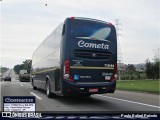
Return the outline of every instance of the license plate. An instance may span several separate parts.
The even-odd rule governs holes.
[[[98,92],[98,88],[91,88],[90,87],[89,92]]]

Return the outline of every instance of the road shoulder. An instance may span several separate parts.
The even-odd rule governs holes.
[[[159,106],[160,106],[160,101],[159,103],[160,99],[160,95],[147,93],[140,92],[130,91],[116,90],[114,94],[104,94],[108,96],[117,98],[122,99],[128,100],[132,101],[139,102],[152,105]]]

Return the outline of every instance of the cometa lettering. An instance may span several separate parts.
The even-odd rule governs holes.
[[[80,47],[91,48],[104,49],[109,49],[109,45],[108,45],[104,43],[99,44],[93,43],[89,43],[82,40],[81,39],[78,43],[79,48]]]
[[[11,102],[19,103],[17,102],[29,103],[33,102],[33,99],[13,99],[7,98],[6,97],[5,102],[9,103],[8,102],[10,103]]]

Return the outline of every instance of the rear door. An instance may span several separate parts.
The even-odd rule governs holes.
[[[109,24],[103,23],[97,21],[85,20],[75,19],[71,21],[70,22],[70,31],[69,29],[70,35],[69,44],[70,48],[69,57],[70,62],[71,74],[75,82],[80,83],[90,83],[105,82],[109,82],[112,75],[113,75],[114,69],[114,65],[117,61],[117,50],[116,35],[114,26]]]

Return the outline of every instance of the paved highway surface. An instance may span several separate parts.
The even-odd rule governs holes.
[[[154,112],[160,111],[160,105],[159,101],[160,95],[156,95],[143,93],[120,91],[117,90],[114,94],[106,94],[92,95],[91,97],[87,98],[66,97],[51,98],[47,98],[47,97],[44,91],[40,90],[33,90],[30,82],[19,82],[13,70],[11,70],[10,73],[12,77],[12,81],[10,82],[0,82],[1,90],[1,101],[3,98],[3,96],[35,96],[36,98],[36,110],[39,111],[69,111],[73,112],[78,111],[83,112],[88,111],[88,112],[92,111],[94,112],[99,111],[106,112],[111,111],[115,112],[132,111],[156,111]],[[0,102],[2,107],[3,103],[1,102]],[[1,108],[1,112],[2,110],[4,108]]]

